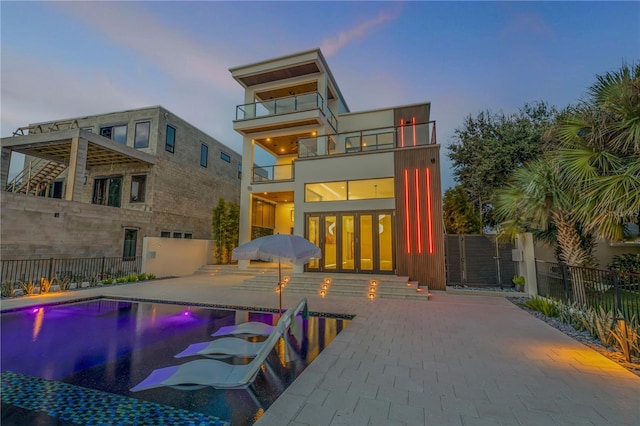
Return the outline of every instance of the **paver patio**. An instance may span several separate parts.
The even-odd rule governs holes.
[[[364,298],[306,295],[312,311],[357,314],[355,318],[263,415],[256,425],[542,425],[640,425],[640,378],[500,297],[452,295],[435,291],[430,301],[411,301],[388,299],[369,300]],[[278,308],[278,299],[276,293],[248,292],[237,286],[242,277],[203,275],[179,278],[1,301],[3,309],[51,301],[98,295]],[[284,289],[283,305],[292,306],[303,296],[288,293]]]

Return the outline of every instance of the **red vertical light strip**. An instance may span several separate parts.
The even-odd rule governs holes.
[[[418,253],[422,254],[422,225],[421,221],[420,200],[420,194],[419,173],[419,169],[416,168],[414,171],[415,181],[416,212],[417,224],[417,247]]]
[[[428,253],[433,255],[434,251],[433,228],[432,212],[431,187],[430,170],[428,167],[426,170],[426,178],[427,208],[428,230]]]
[[[401,142],[401,147],[403,147],[405,146],[404,135],[404,124],[402,119],[400,119],[400,127],[399,125],[400,130]]]
[[[416,132],[416,118],[414,117],[412,117],[411,121],[412,125],[413,141],[413,146],[415,146],[417,145]]]
[[[404,178],[405,212],[405,227],[406,241],[407,253],[411,253],[410,229],[409,214],[409,186],[408,169],[404,169]]]

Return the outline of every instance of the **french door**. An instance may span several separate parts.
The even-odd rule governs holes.
[[[365,212],[313,213],[306,214],[306,237],[313,243],[320,247],[322,251],[322,259],[313,259],[306,267],[307,271],[373,273],[391,273],[395,272],[394,251],[394,215],[392,211],[369,211]]]

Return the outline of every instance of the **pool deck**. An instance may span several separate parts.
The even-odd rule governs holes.
[[[430,300],[369,299],[349,297],[289,294],[284,289],[283,306],[294,306],[302,296],[307,297],[311,311],[356,314],[355,318],[263,415],[257,425],[526,425],[640,425],[640,378],[500,297],[457,295],[434,291]],[[238,286],[243,277],[201,275],[38,296],[2,300],[1,309],[100,295],[191,302],[278,308],[278,294],[243,290]]]

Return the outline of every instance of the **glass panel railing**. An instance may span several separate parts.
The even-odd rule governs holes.
[[[299,158],[322,156],[331,155],[337,153],[337,147],[338,145],[335,139],[332,135],[322,135],[322,136],[307,138],[302,138],[298,140],[298,154]]]
[[[257,118],[274,115],[317,109],[323,110],[324,101],[321,95],[316,92],[311,92],[298,95],[285,97],[276,99],[272,99],[265,101],[261,101],[249,104],[239,105],[236,108],[236,120],[243,120]]]
[[[351,132],[328,136],[320,136],[313,138],[302,138],[298,140],[298,152],[299,158],[333,155],[339,154],[377,151],[398,148],[407,148],[432,144],[436,144],[435,128],[435,121],[421,124],[412,124],[395,127],[382,128]]]
[[[333,130],[337,132],[338,130],[338,124],[337,119],[333,113],[328,107],[326,110],[326,113],[327,119],[329,123],[333,128]]]
[[[292,162],[291,164],[287,164],[266,166],[257,166],[253,168],[252,182],[254,183],[279,181],[292,180],[294,177],[294,166]]]

